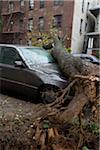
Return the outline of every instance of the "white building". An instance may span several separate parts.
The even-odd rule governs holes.
[[[90,13],[94,18],[91,18],[92,21],[94,21],[94,25],[92,29],[91,27],[92,30],[87,31],[86,35],[85,33],[85,39],[87,40],[84,40],[84,44],[83,51],[89,54],[92,54],[98,56],[100,55],[100,1],[97,0],[95,4],[93,1],[93,3],[90,9],[89,8],[89,12],[88,14]],[[88,19],[88,24],[90,24],[90,22]],[[88,15],[89,19],[90,19],[90,15]]]
[[[84,41],[84,37],[88,31],[91,32],[92,32],[91,30],[94,26],[96,18],[95,17],[92,13],[88,13],[91,7],[92,8],[97,7],[98,4],[99,6],[100,0],[75,0],[74,9],[73,23],[72,34],[71,45],[72,53],[81,53],[83,51],[83,47],[85,46],[83,46],[85,42]],[[100,21],[99,19],[98,17],[98,21]],[[100,29],[99,27],[97,27],[95,28],[99,28]],[[98,26],[98,22],[97,25]]]

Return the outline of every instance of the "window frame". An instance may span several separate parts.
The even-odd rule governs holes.
[[[14,66],[14,62],[17,60],[21,60],[22,62],[22,59],[20,55],[16,49],[12,47],[3,46],[3,48],[2,46],[0,50],[1,52],[2,59],[0,63],[6,65]],[[11,63],[4,62],[3,58],[4,60],[4,54],[5,54],[7,50],[5,49],[9,49],[10,52],[11,50],[15,52],[16,56],[17,55],[15,60],[13,59]],[[7,58],[9,58],[8,56],[10,55],[7,55]],[[3,50],[3,54],[2,52]],[[13,58],[13,57],[12,56],[12,58]],[[18,57],[19,57],[19,58],[18,59]],[[8,59],[8,60],[9,60],[10,59]]]
[[[82,13],[84,13],[84,7],[85,3],[84,0],[82,0]]]
[[[40,0],[40,7],[41,9],[45,7],[45,1],[44,0]]]
[[[82,30],[83,24],[83,19],[81,19],[80,22],[80,34],[82,34]]]
[[[24,20],[22,19],[19,20],[19,25],[21,29],[24,28]]]
[[[64,0],[54,0],[54,6],[59,6],[60,4],[60,6],[64,4]]]
[[[58,28],[62,28],[62,25],[63,15],[61,14],[57,15],[55,15],[54,18],[54,27]]]
[[[8,10],[10,13],[14,11],[14,2],[13,1],[9,1],[8,8]]]
[[[30,46],[32,46],[32,39],[30,39],[32,38],[28,39],[27,44]]]
[[[85,33],[87,30],[88,23],[86,21],[85,26]]]
[[[28,21],[28,30],[31,31],[33,30],[33,18],[29,18]]]
[[[20,5],[22,8],[25,4],[25,1],[24,0],[20,0]]]
[[[87,11],[89,11],[90,3],[89,1],[87,4]]]
[[[38,27],[40,32],[44,31],[45,20],[43,16],[39,17],[39,27]],[[43,21],[42,23],[40,21]],[[42,25],[41,24],[42,24]]]
[[[35,5],[35,0],[29,0],[29,10],[33,10]]]

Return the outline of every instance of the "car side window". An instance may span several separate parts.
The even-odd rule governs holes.
[[[18,53],[14,48],[10,47],[2,47],[1,52],[1,57],[2,55],[1,62],[1,63],[10,65],[14,65],[14,62],[17,60],[21,60],[21,59]]]
[[[2,63],[2,58],[1,47],[0,48],[0,63]]]

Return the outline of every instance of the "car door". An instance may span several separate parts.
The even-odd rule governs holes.
[[[32,75],[25,64],[24,63],[21,57],[16,49],[12,47],[3,47],[1,48],[0,57],[1,55],[0,62],[0,67],[1,73],[0,77],[1,82],[1,86],[8,90],[19,92],[24,94],[27,93],[27,89],[30,94],[31,91],[29,90],[33,88],[30,84],[31,75]],[[26,67],[17,67],[15,66],[15,62],[16,60],[21,61],[22,61],[25,66]]]

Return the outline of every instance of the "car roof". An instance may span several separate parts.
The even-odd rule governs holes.
[[[5,47],[3,46],[10,47],[18,47],[16,45],[10,44],[0,44],[0,46],[2,46]]]
[[[100,62],[99,58],[98,60],[96,56],[88,54],[84,54],[82,53],[80,54],[71,54],[76,57],[80,57],[87,58],[85,57],[92,58],[94,61],[99,62]]]
[[[3,46],[8,47],[19,48],[23,47],[21,48],[40,48],[41,50],[41,47],[32,46],[24,45],[20,45],[8,44],[0,44],[0,46],[1,46],[5,47]]]
[[[85,54],[81,53],[82,54],[72,54],[73,56],[86,57],[97,58],[94,56],[89,54]]]
[[[80,53],[82,54],[77,53],[79,54],[73,54],[71,55],[78,56],[85,56],[83,57],[87,56],[91,56],[93,55],[86,54]]]

